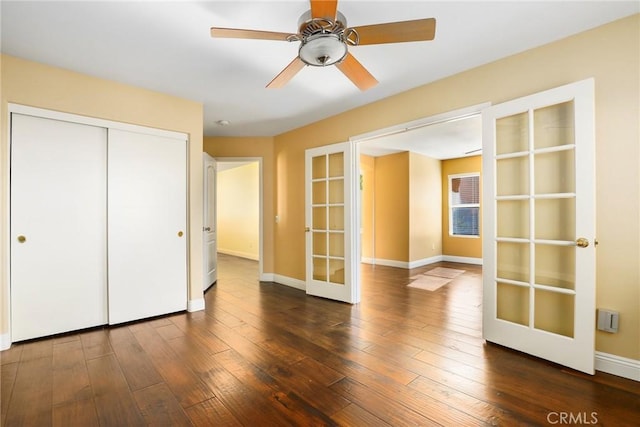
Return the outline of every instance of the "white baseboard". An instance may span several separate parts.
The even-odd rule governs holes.
[[[383,259],[367,258],[363,257],[361,260],[362,263],[400,268],[407,269],[411,269],[420,267],[439,262],[443,260],[441,255],[436,256],[408,262],[404,261],[391,260]]]
[[[292,287],[298,289],[302,290],[306,290],[306,284],[304,281],[277,274],[273,274],[273,282]]]
[[[257,261],[259,261],[259,255],[257,254],[239,251],[236,251],[228,249],[224,249],[218,248],[217,251],[219,253],[238,257],[252,260]]]
[[[377,258],[375,259],[367,258],[366,262],[364,258],[361,261],[369,264],[385,266],[400,268],[407,269],[410,267],[408,262],[393,260],[381,259]]]
[[[479,265],[483,265],[483,261],[482,258],[478,258],[466,257],[455,256],[443,255],[442,257],[442,261],[461,263]]]
[[[430,258],[425,258],[420,260],[412,261],[408,263],[408,268],[411,269],[421,267],[432,264],[438,262],[443,261],[443,259],[442,255],[437,255],[439,256],[428,257]]]
[[[205,309],[205,302],[204,298],[198,298],[200,299],[189,300],[188,302],[187,311],[190,312],[200,311]]]
[[[274,282],[275,280],[274,274],[272,273],[262,273],[259,278],[259,281],[264,282]]]
[[[631,359],[606,353],[595,351],[595,369],[599,371],[630,379],[636,381],[640,381],[640,360]]]
[[[0,351],[6,350],[10,348],[11,346],[11,342],[10,333],[0,334]]]

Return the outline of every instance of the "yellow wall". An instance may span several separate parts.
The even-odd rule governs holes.
[[[0,191],[0,252],[0,291],[3,302],[7,299],[8,279],[6,274],[8,257],[6,243],[9,235],[7,198],[9,173],[7,169],[9,149],[8,132],[8,103],[13,103],[104,119],[187,133],[189,137],[189,181],[189,299],[202,298],[202,148],[203,133],[202,104],[155,92],[85,75],[4,55],[1,58],[0,173],[3,182]],[[0,334],[8,333],[8,313],[3,310],[0,320]]]
[[[476,258],[482,258],[482,231],[480,228],[480,238],[461,237],[451,236],[449,233],[449,217],[448,176],[451,175],[467,173],[481,173],[482,161],[481,155],[463,158],[446,160],[442,161],[442,217],[443,255]],[[482,204],[480,207],[480,216],[482,219]]]
[[[442,222],[441,218],[442,198],[440,181],[441,177],[441,164],[439,160],[415,153],[410,153],[410,163],[409,202],[410,206],[409,221],[409,261],[414,262],[442,255]]]
[[[375,259],[383,260],[409,262],[409,234],[410,230],[409,173],[410,152],[403,152],[375,158],[375,202],[374,206],[375,218]]]
[[[596,91],[597,227],[600,244],[597,257],[597,306],[620,310],[621,325],[619,334],[597,333],[597,350],[625,357],[640,359],[640,205],[639,145],[640,89],[640,14],[458,74],[312,124],[275,137],[276,179],[276,207],[282,218],[275,231],[275,273],[304,281],[304,149],[345,141],[352,136],[485,102],[498,103],[591,77],[595,78]]]
[[[274,229],[276,213],[274,209],[275,194],[274,189],[275,166],[274,157],[274,139],[270,137],[204,137],[203,150],[218,160],[229,158],[257,157],[262,158],[263,206],[263,269],[265,273],[274,273]]]
[[[259,202],[259,162],[253,162],[248,164],[217,172],[217,248],[219,252],[256,260],[259,260],[259,223],[260,219]]]
[[[374,243],[374,216],[375,184],[375,158],[367,155],[360,155],[360,173],[362,174],[361,207],[361,256],[365,259],[371,259],[375,256]]]

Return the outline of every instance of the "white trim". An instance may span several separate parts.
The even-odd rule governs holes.
[[[442,261],[443,259],[442,255],[437,255],[439,256],[435,256],[414,261],[410,261],[408,264],[408,268],[411,269],[421,267]]]
[[[264,191],[263,186],[264,186],[263,167],[263,157],[213,157],[218,162],[258,162],[259,170],[259,254],[257,260],[259,264],[259,277],[262,277],[264,273],[264,263],[263,265],[264,253],[263,247],[264,245],[264,220],[265,222],[263,206],[264,197],[263,195]],[[234,255],[238,256],[255,260],[255,258],[243,255]],[[227,253],[234,256],[231,252],[223,252],[218,248],[218,252]]]
[[[196,299],[193,299],[188,301],[187,310],[188,312],[192,312],[201,311],[205,309],[205,302],[204,298],[200,298]]]
[[[295,288],[301,290],[306,291],[306,285],[305,281],[277,274],[273,274],[273,282],[283,285]]]
[[[255,254],[227,249],[222,249],[218,248],[217,252],[220,253],[233,256],[252,260],[257,261],[261,260],[260,259],[259,254],[257,257]]]
[[[8,350],[11,346],[11,338],[10,333],[0,334],[0,351]]]
[[[395,260],[379,259],[364,257],[361,260],[362,263],[408,269],[412,269],[421,267],[443,261],[478,265],[482,265],[482,258],[461,257],[457,256],[439,255],[409,262]]]
[[[385,266],[394,267],[398,268],[409,269],[410,262],[408,262],[393,260],[382,259],[372,258],[362,258],[361,261],[362,263]]]
[[[274,273],[263,273],[259,275],[259,281],[264,282],[275,282],[275,277]]]
[[[443,255],[442,257],[442,261],[460,263],[478,265],[483,265],[483,258],[465,257],[455,256]]]
[[[640,360],[631,359],[607,353],[596,351],[595,354],[595,369],[598,371],[607,373],[640,382]]]
[[[185,133],[125,123],[104,119],[68,113],[17,104],[12,103],[8,103],[8,110],[9,114],[14,113],[75,123],[120,130],[136,133],[143,133],[147,135],[151,135],[163,137],[189,140],[189,136]]]
[[[459,120],[479,115],[482,110],[490,106],[491,102],[484,102],[476,105],[423,118],[401,124],[375,130],[374,131],[352,136],[349,139],[349,141],[359,143],[378,138],[400,133],[431,125]]]

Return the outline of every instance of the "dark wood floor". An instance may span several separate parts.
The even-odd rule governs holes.
[[[290,426],[295,425],[396,426],[559,425],[579,421],[584,425],[637,426],[640,419],[640,383],[601,373],[591,377],[493,345],[486,345],[481,338],[481,269],[468,265],[443,263],[409,271],[363,265],[362,303],[354,306],[306,296],[302,291],[275,284],[257,282],[257,263],[221,255],[219,282],[206,293],[206,311],[180,314],[124,326],[87,331],[14,345],[2,354],[1,401],[2,426],[130,426],[141,425],[166,426]],[[412,276],[437,266],[465,269],[466,273],[434,292],[406,287]]]

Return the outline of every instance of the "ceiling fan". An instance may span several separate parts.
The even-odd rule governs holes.
[[[359,89],[364,91],[379,83],[348,50],[348,46],[366,45],[433,40],[435,36],[435,19],[431,18],[399,22],[395,22],[355,27],[348,27],[346,19],[337,9],[338,0],[310,0],[311,9],[300,16],[297,34],[254,30],[211,27],[211,36],[215,38],[234,38],[276,40],[292,42],[300,42],[298,56],[275,77],[266,87],[271,88],[280,88],[289,82],[305,65],[316,66],[336,65]]]

